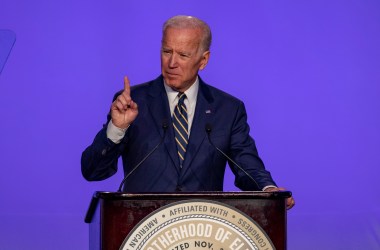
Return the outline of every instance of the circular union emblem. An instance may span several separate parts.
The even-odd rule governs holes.
[[[122,250],[218,250],[270,250],[275,249],[270,239],[258,224],[245,214],[235,208],[219,202],[204,200],[192,200],[173,203],[163,207],[150,214],[137,224],[125,239],[120,248]]]

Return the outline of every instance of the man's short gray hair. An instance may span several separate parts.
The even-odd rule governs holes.
[[[197,18],[192,16],[179,15],[171,18],[166,21],[163,26],[163,36],[165,35],[165,31],[169,28],[175,28],[184,29],[188,28],[193,29],[200,29],[202,33],[201,44],[201,46],[203,50],[203,52],[207,51],[211,50],[210,49],[212,38],[211,32],[210,28],[207,23]]]

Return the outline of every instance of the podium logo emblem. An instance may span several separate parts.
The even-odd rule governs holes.
[[[223,203],[206,200],[189,200],[187,201],[175,202],[153,212],[143,219],[129,234],[125,239],[120,248],[122,250],[270,250],[275,249],[271,241],[263,229],[247,215],[236,209]]]

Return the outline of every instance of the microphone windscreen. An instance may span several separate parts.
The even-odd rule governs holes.
[[[169,125],[168,124],[167,119],[163,119],[162,122],[162,128],[164,129],[168,128]]]
[[[207,133],[210,133],[212,129],[212,128],[211,124],[207,123],[205,126],[205,129]]]

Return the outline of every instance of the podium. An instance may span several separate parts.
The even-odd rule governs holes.
[[[85,222],[89,224],[89,241],[91,250],[113,250],[117,249],[130,250],[159,250],[163,249],[178,250],[194,249],[221,250],[234,249],[238,250],[255,249],[275,249],[279,250],[286,249],[286,198],[291,197],[291,192],[283,191],[281,192],[208,192],[186,193],[141,193],[137,194],[114,192],[95,192],[85,218]]]

